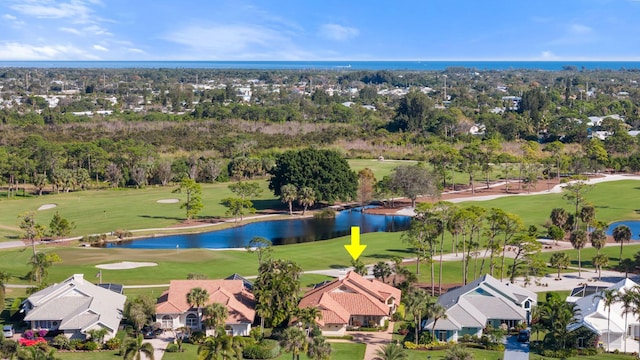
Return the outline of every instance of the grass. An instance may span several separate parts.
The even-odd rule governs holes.
[[[408,360],[414,360],[430,358],[431,360],[444,359],[447,352],[446,350],[431,350],[427,351],[415,350],[407,350]],[[477,360],[489,359],[494,360],[498,359],[499,360],[503,359],[503,352],[469,348],[468,350],[473,354],[473,358]]]
[[[631,355],[619,354],[608,353],[606,354],[602,354],[590,356],[578,356],[574,357],[566,358],[566,360],[628,360],[637,359],[637,357]],[[548,357],[544,357],[538,354],[530,353],[529,360],[538,360],[549,359]]]
[[[83,360],[89,358],[93,360],[112,360],[121,358],[117,349],[112,351],[107,351],[85,352],[63,352],[57,351],[55,354],[55,358],[61,360]],[[163,359],[167,359],[166,355]]]
[[[331,360],[356,360],[363,359],[366,347],[364,344],[348,343],[331,343],[332,351]],[[183,348],[185,351],[181,353],[165,353],[162,360],[182,360],[197,359],[197,345],[187,344],[183,344]],[[288,360],[292,358],[290,353],[283,352],[279,357],[275,358],[277,360]],[[311,359],[304,354],[300,354],[300,360],[308,360]],[[66,358],[61,359],[65,360]]]

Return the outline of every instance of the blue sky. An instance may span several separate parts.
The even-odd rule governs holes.
[[[0,0],[0,60],[636,60],[640,61],[640,0],[339,0],[170,0]]]

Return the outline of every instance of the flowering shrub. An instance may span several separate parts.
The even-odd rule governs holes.
[[[34,339],[22,338],[19,341],[19,342],[21,346],[34,346],[40,344],[46,344],[47,342],[44,338],[40,337]]]
[[[35,330],[28,329],[23,333],[23,337],[27,339],[33,340],[37,338],[41,338],[45,336],[48,332],[49,331],[45,329]]]

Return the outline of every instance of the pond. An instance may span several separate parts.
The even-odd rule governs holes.
[[[353,226],[360,226],[360,233],[402,231],[409,228],[411,218],[407,216],[376,215],[362,212],[360,208],[337,212],[335,218],[328,219],[302,218],[257,222],[226,229],[195,234],[176,235],[139,239],[117,243],[109,243],[106,247],[115,247],[145,249],[205,248],[213,249],[236,248],[245,247],[252,238],[258,236],[269,239],[275,245],[282,245],[309,242],[330,239],[349,235]]]
[[[612,235],[615,228],[621,225],[625,225],[629,227],[631,231],[631,240],[640,240],[640,220],[626,220],[624,221],[620,221],[612,223],[608,226],[607,231],[606,230],[607,235]]]

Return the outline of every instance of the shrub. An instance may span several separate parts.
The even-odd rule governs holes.
[[[34,330],[29,329],[23,332],[23,338],[28,339],[35,339],[36,335]]]
[[[197,344],[195,345],[201,344],[203,343],[206,337],[206,335],[204,332],[200,331],[195,331],[190,335],[189,340],[192,344]]]
[[[250,331],[250,335],[249,336],[256,341],[259,341],[263,339],[263,335],[261,329],[257,327],[252,327]]]
[[[334,209],[330,208],[326,208],[322,210],[321,211],[314,214],[314,218],[319,219],[331,219],[336,217],[336,212]]]
[[[52,345],[57,348],[63,350],[69,350],[69,346],[70,340],[63,334],[58,334],[52,341]]]
[[[22,346],[28,347],[29,346],[36,346],[40,344],[45,344],[48,342],[43,338],[40,337],[35,339],[22,338],[19,340],[19,344]]]
[[[110,350],[115,350],[120,348],[122,342],[120,338],[115,337],[110,339],[105,343],[106,348]]]
[[[82,350],[84,349],[84,345],[82,340],[78,339],[73,339],[69,341],[69,346],[70,350]]]
[[[174,353],[179,351],[179,348],[177,344],[169,344],[165,350],[165,352]]]
[[[99,349],[100,348],[99,344],[93,341],[87,341],[86,343],[85,341],[83,348],[87,351],[95,351]]]
[[[280,346],[278,341],[270,339],[265,339],[257,343],[246,346],[243,350],[243,357],[249,359],[271,359],[276,357],[280,355]]]

